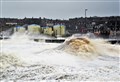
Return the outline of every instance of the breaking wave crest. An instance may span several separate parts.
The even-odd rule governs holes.
[[[67,39],[62,45],[58,47],[58,49],[63,50],[68,53],[73,54],[71,55],[76,55],[85,59],[88,59],[95,58],[101,55],[108,55],[115,56],[119,56],[120,51],[118,50],[120,50],[120,46],[118,45],[113,45],[109,43],[102,39],[91,39],[88,37],[82,35],[82,36],[79,37],[73,36]]]

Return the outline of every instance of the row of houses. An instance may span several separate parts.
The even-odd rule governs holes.
[[[14,32],[17,32],[15,31],[22,33],[24,33],[26,31],[30,34],[44,34],[52,36],[65,36],[66,32],[66,28],[65,25],[58,24],[58,25],[51,26],[41,27],[40,25],[34,24],[30,24],[32,25],[24,26],[18,26],[14,27]]]
[[[86,17],[86,19],[83,17],[75,18],[71,18],[68,20],[64,20],[56,19],[56,20],[44,18],[43,19],[41,18],[26,18],[22,19],[8,18],[0,18],[0,28],[3,28],[1,29],[0,30],[0,31],[4,31],[14,27],[17,26],[23,26],[27,28],[28,25],[35,24],[40,25],[42,29],[42,33],[50,35],[61,35],[61,31],[59,30],[60,31],[55,31],[53,28],[53,26],[58,24],[61,25],[65,25],[65,28],[66,34],[71,35],[77,33],[85,33],[90,32],[98,34],[101,36],[103,35],[104,36],[108,36],[110,35],[115,36],[119,36],[120,34],[120,16],[111,16],[109,17]],[[53,25],[48,25],[48,24],[52,24]]]

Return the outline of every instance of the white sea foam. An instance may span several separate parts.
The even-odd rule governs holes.
[[[77,52],[72,52],[69,45],[69,44],[66,43],[70,41],[69,40],[76,38],[74,37],[67,39],[64,44],[58,43],[52,43],[36,42],[29,40],[30,36],[26,34],[16,34],[9,40],[3,40],[2,43],[2,50],[0,58],[2,59],[0,62],[1,63],[1,67],[0,69],[2,69],[0,75],[0,79],[3,80],[70,80],[75,81],[75,80],[79,81],[83,80],[81,81],[97,81],[95,80],[104,81],[118,81],[120,80],[119,77],[119,52],[120,46],[118,45],[112,45],[108,43],[101,39],[87,39],[90,43],[91,44],[86,44],[87,47],[81,48],[81,50]],[[82,59],[81,55],[86,55],[86,53],[89,54],[88,58],[95,56],[95,57],[91,59],[86,61],[87,60]],[[89,50],[86,52],[83,50],[87,48]],[[91,52],[91,48],[92,46],[92,50]],[[90,46],[90,51],[89,49]]]

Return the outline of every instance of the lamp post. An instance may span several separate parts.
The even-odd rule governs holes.
[[[85,9],[85,29],[86,27],[86,11],[89,9]]]
[[[116,36],[117,32],[117,20],[115,23],[115,39],[117,38],[117,34]]]

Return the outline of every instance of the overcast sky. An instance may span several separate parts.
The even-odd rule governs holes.
[[[120,12],[119,10],[120,4],[120,0],[1,0],[0,8],[1,10],[1,17],[12,17],[16,18],[33,17],[42,17],[56,19],[65,19],[84,16],[85,12],[85,9],[88,9],[87,14],[88,18],[90,16],[120,16]]]

